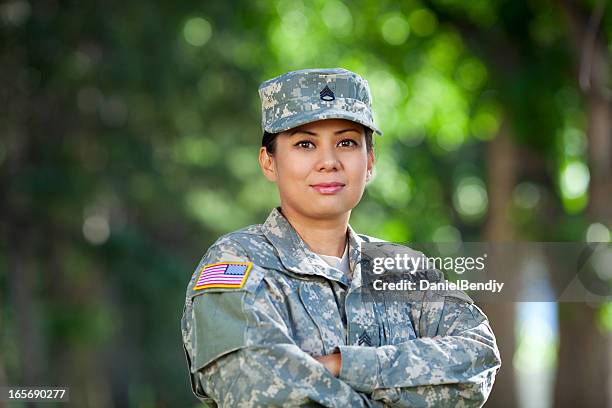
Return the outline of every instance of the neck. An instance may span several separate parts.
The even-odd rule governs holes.
[[[350,215],[350,211],[337,217],[321,219],[314,219],[306,217],[282,206],[281,211],[285,217],[297,232],[302,239],[313,252],[324,255],[329,255],[338,257],[342,257],[346,244],[348,223]]]

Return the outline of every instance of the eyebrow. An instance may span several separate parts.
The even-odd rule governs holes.
[[[288,134],[291,136],[298,133],[303,133],[314,136],[318,136],[318,134],[317,133],[301,129],[297,129],[292,131]],[[347,128],[334,132],[334,134],[340,134],[351,131],[359,132],[360,131],[356,128]]]

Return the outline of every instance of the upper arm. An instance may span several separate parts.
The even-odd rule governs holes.
[[[198,372],[217,358],[245,346],[247,321],[244,309],[244,302],[247,295],[254,292],[262,278],[260,271],[256,268],[250,271],[244,284],[239,288],[226,289],[222,288],[213,288],[199,289],[195,286],[202,270],[208,265],[226,262],[250,262],[250,258],[244,249],[236,242],[230,239],[222,238],[210,248],[202,258],[195,270],[188,285],[183,315],[181,320],[182,336],[194,394],[205,401],[207,400]]]
[[[445,296],[443,307],[439,320],[436,336],[460,336],[474,341],[486,347],[482,347],[483,353],[488,350],[491,354],[489,357],[499,360],[499,353],[496,342],[495,336],[491,328],[487,317],[481,309],[470,300],[468,301],[461,297],[451,296]]]

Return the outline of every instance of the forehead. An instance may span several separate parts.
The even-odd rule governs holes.
[[[349,120],[343,119],[324,119],[298,126],[294,128],[288,130],[287,133],[294,133],[301,130],[307,131],[315,133],[320,132],[334,132],[349,129],[353,129],[362,133],[363,129],[363,125]]]

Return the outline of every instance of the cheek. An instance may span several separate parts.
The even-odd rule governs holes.
[[[296,157],[284,158],[276,162],[277,177],[279,184],[285,184],[289,185],[294,183],[297,181],[306,179],[310,171],[311,166],[307,161]]]
[[[346,169],[349,178],[355,181],[361,181],[365,182],[367,171],[367,159],[364,157],[358,157],[351,160],[347,162]]]

